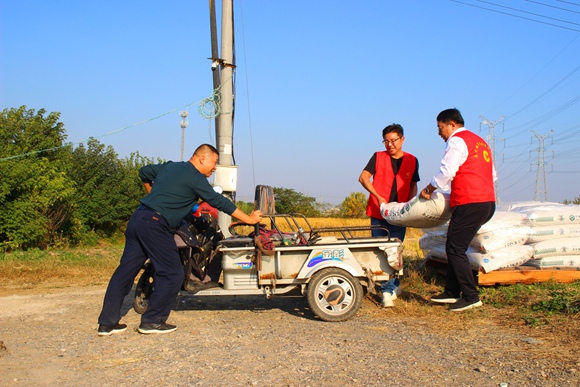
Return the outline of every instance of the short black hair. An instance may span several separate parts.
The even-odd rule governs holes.
[[[459,110],[455,108],[451,108],[453,109],[448,109],[441,111],[437,117],[437,122],[441,122],[445,123],[454,122],[461,125],[464,125],[464,120]]]
[[[382,133],[383,139],[386,134],[393,132],[397,133],[400,137],[403,136],[404,136],[404,132],[403,127],[399,124],[394,123],[390,125],[389,125],[383,129]]]
[[[209,153],[207,152],[220,155],[219,154],[218,150],[213,146],[210,144],[203,144],[199,146],[198,147],[194,152],[194,155],[200,155],[204,153]]]

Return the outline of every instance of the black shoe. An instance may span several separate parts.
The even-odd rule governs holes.
[[[204,282],[192,280],[189,280],[186,284],[185,288],[187,292],[195,293],[204,290],[219,287],[220,285],[219,283],[214,281]]]
[[[449,310],[454,312],[467,310],[472,308],[481,307],[483,304],[481,300],[472,301],[468,301],[463,298],[460,299],[460,300],[453,304],[449,306]]]
[[[165,323],[141,323],[138,328],[138,332],[144,334],[150,334],[169,333],[174,331],[178,328],[174,325],[172,325]]]
[[[100,324],[98,330],[98,335],[101,336],[108,336],[114,334],[123,332],[127,329],[127,325],[125,324],[119,324],[119,323],[113,326],[108,326]]]
[[[453,295],[452,293],[446,290],[442,293],[438,295],[431,297],[430,301],[432,302],[446,304],[454,304],[460,300],[461,298],[458,296]]]

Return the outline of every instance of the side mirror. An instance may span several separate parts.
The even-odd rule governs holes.
[[[272,186],[258,185],[255,189],[254,209],[260,210],[265,215],[273,215],[276,213],[275,209],[274,192]]]

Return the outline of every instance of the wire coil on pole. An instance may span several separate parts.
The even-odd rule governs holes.
[[[212,119],[216,117],[220,114],[220,108],[221,96],[219,91],[215,90],[210,97],[203,99],[200,103],[198,107],[198,111],[201,117],[205,119]]]

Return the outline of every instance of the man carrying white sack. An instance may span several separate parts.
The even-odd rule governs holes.
[[[439,295],[431,297],[431,302],[449,304],[450,311],[461,311],[482,306],[466,251],[470,243],[482,225],[492,218],[495,211],[495,200],[494,183],[497,178],[489,145],[480,137],[464,128],[464,121],[458,109],[446,109],[437,116],[438,135],[447,143],[439,171],[433,178],[430,184],[420,192],[421,198],[430,199],[432,192],[438,188],[447,190],[451,184],[450,200],[451,216],[448,228],[445,248],[448,262],[445,291]]]
[[[364,188],[370,193],[366,213],[370,218],[372,226],[383,226],[389,231],[377,228],[372,230],[372,237],[388,236],[404,240],[407,228],[390,224],[383,218],[380,209],[381,204],[389,202],[406,202],[417,194],[417,183],[420,179],[418,172],[419,167],[417,158],[411,154],[403,151],[402,149],[405,138],[402,126],[398,124],[392,124],[383,129],[382,134],[383,141],[386,151],[375,152],[360,175],[359,181]],[[399,279],[396,278],[381,284],[382,299],[381,306],[390,307],[394,306],[393,301],[400,292],[399,287]]]

